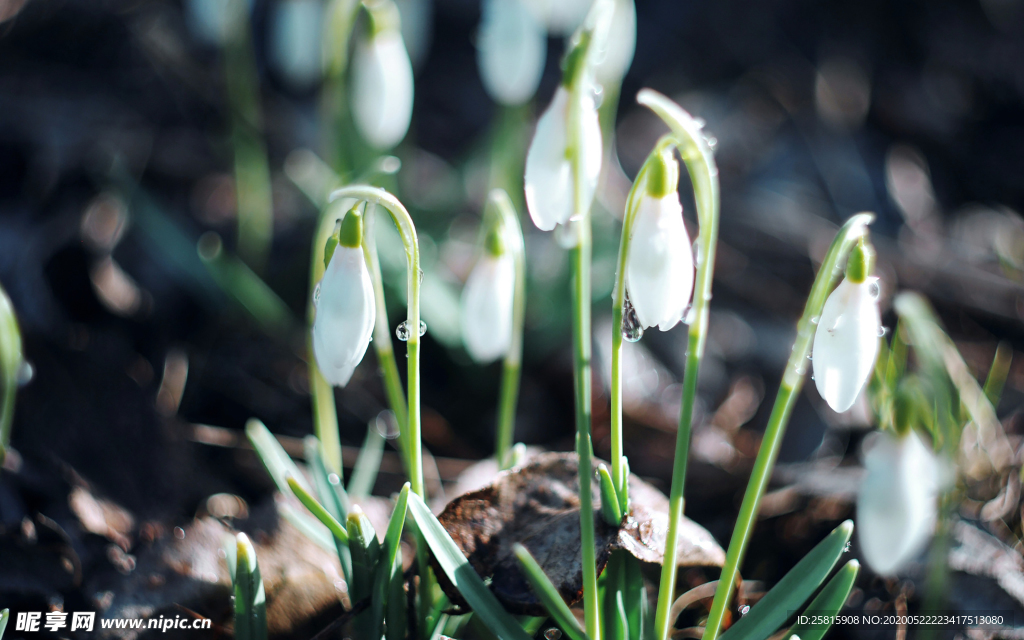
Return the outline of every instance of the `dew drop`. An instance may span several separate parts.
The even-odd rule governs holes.
[[[812,316],[814,317],[810,318],[810,322],[813,326],[818,324],[820,320],[820,316]]]
[[[314,288],[312,299],[314,307],[317,307],[319,302],[321,287],[320,283],[317,283]]]
[[[697,268],[699,268],[702,262],[703,257],[699,237],[695,239],[692,245],[692,253],[694,265]]]
[[[870,283],[868,288],[868,292],[870,296],[874,299],[878,299],[880,295],[880,288],[876,278],[876,280]]]
[[[410,328],[407,320],[399,324],[396,330],[396,337],[403,342],[408,341],[411,336]],[[419,330],[418,335],[423,336],[427,330],[427,326],[425,322],[421,320],[419,324]]]
[[[697,318],[696,307],[690,306],[686,311],[683,318],[682,322],[687,325],[691,325],[696,322]]]
[[[718,145],[718,140],[715,136],[710,136],[705,139],[705,141],[708,147],[712,152],[715,151]]]
[[[880,326],[877,334],[879,338],[885,337],[889,332],[889,328],[884,326]]]
[[[341,484],[341,480],[338,474],[334,473],[330,473],[328,476],[328,481],[330,485],[336,486]]]
[[[27,361],[22,361],[18,369],[17,376],[17,382],[18,386],[23,387],[30,383],[34,377],[34,373],[35,373],[33,365]]]
[[[562,633],[559,629],[555,628],[549,628],[544,632],[544,636],[545,640],[560,640],[562,637]]]
[[[644,332],[643,327],[629,298],[628,295],[624,298],[621,328],[621,334],[624,339],[629,342],[638,342],[642,337]]]
[[[702,129],[706,126],[706,120],[702,118],[695,118],[694,120],[694,124],[695,124],[697,128]]]

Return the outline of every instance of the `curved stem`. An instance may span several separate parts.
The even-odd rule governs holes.
[[[500,469],[507,469],[511,460],[509,453],[514,441],[515,418],[520,379],[523,344],[523,335],[526,299],[525,294],[525,254],[523,234],[516,211],[507,193],[499,187],[491,191],[488,204],[499,218],[507,245],[506,250],[510,251],[513,259],[515,276],[513,299],[511,341],[504,360],[497,421],[496,451],[495,455]]]
[[[19,375],[23,360],[21,337],[13,305],[0,285],[0,464],[3,463],[10,440],[10,434],[15,405],[15,399],[19,382]]]
[[[623,454],[621,357],[623,336],[621,330],[625,297],[625,275],[632,235],[632,230],[639,204],[639,198],[646,187],[646,179],[649,168],[663,150],[675,144],[672,136],[666,135],[661,137],[639,171],[627,197],[617,263],[616,277],[613,289],[612,318],[612,338],[610,400],[611,408],[610,429],[611,473],[619,499],[624,512],[628,504],[627,484]]]
[[[424,498],[423,486],[422,453],[420,431],[420,395],[419,362],[420,338],[419,332],[420,318],[420,266],[418,240],[415,226],[408,212],[397,198],[383,189],[366,185],[352,185],[335,190],[330,197],[330,202],[345,197],[380,205],[388,211],[400,233],[405,248],[407,260],[408,316],[409,338],[407,342],[408,372],[408,406],[406,443],[408,447],[409,477],[412,491]]]
[[[655,638],[668,639],[671,624],[669,613],[674,597],[677,569],[677,546],[683,514],[685,481],[698,374],[706,342],[717,239],[720,202],[717,166],[700,124],[671,100],[649,89],[643,89],[638,96],[638,102],[650,108],[669,125],[680,155],[686,166],[693,185],[699,228],[698,260],[689,329],[687,356],[670,494],[669,521],[655,622]]]
[[[771,413],[741,506],[704,634],[704,640],[715,640],[719,633],[726,609],[732,596],[739,567],[746,550],[760,504],[779,450],[784,432],[804,382],[817,319],[836,280],[842,275],[847,256],[857,241],[867,233],[867,225],[875,218],[871,213],[860,213],[849,218],[834,239],[818,271],[803,313],[797,325],[797,337],[783,376],[775,404]]]
[[[373,336],[373,343],[383,381],[386,396],[399,427],[399,443],[408,471],[409,459],[408,430],[406,425],[408,418],[406,400],[395,357],[388,318],[381,271],[374,232],[375,224],[376,203],[370,202],[364,215],[364,232],[362,246],[373,289],[376,309]]]

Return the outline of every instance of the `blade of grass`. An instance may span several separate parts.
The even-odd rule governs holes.
[[[380,557],[374,577],[372,606],[372,617],[375,621],[376,629],[375,638],[380,636],[380,630],[385,618],[389,591],[396,573],[401,574],[401,565],[398,559],[400,551],[401,539],[407,512],[408,495],[411,487],[409,483],[405,483],[397,499],[381,548]]]
[[[613,526],[617,526],[621,523],[623,515],[620,506],[620,501],[615,488],[611,475],[606,466],[602,464],[598,470],[602,500],[601,505],[602,514],[606,521]]]
[[[303,487],[299,483],[294,476],[288,476],[287,483],[292,492],[320,522],[324,524],[336,539],[344,543],[349,543],[349,534],[345,527],[336,519]]]
[[[550,615],[562,629],[573,640],[587,640],[588,637],[567,605],[540,566],[525,547],[517,543],[513,550],[534,592],[544,605]]]
[[[441,524],[418,495],[412,494],[409,498],[409,507],[423,537],[444,572],[472,609],[479,620],[502,640],[526,640],[530,638],[510,614],[506,612],[467,560]]]
[[[798,609],[819,587],[832,570],[845,550],[853,531],[853,522],[848,520],[840,525],[802,559],[742,618],[720,636],[721,640],[764,640],[780,628],[789,616],[789,612]]]
[[[814,616],[819,619],[829,619],[841,610],[845,604],[861,567],[856,559],[850,561],[839,570],[803,612]],[[831,626],[831,623],[807,625],[798,624],[791,628],[788,635],[790,639],[797,637],[801,640],[821,640]]]
[[[375,598],[374,586],[378,565],[381,559],[381,547],[374,529],[366,515],[357,507],[350,513],[346,522],[350,533],[349,546],[352,557],[352,579],[349,584],[349,590],[353,602],[358,602],[370,597],[371,603]],[[381,636],[379,624],[374,611],[364,611],[355,618],[356,637],[377,639]]]
[[[373,422],[368,425],[367,434],[354,467],[348,487],[348,494],[355,498],[362,498],[370,495],[375,483],[383,454],[385,439],[377,430]]]

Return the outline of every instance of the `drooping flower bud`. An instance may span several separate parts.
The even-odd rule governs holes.
[[[488,233],[485,253],[476,264],[467,281],[461,300],[461,325],[464,343],[471,357],[479,363],[488,363],[507,354],[512,338],[513,307],[515,283],[515,266],[512,254],[506,248],[499,224]]]
[[[938,462],[932,452],[912,429],[908,434],[900,435],[889,431],[879,432],[865,455],[866,475],[859,491],[857,503],[857,529],[864,558],[874,571],[882,575],[892,575],[920,552],[929,540],[935,526],[940,478]]]
[[[628,70],[634,57],[636,41],[636,12],[633,0],[615,0],[614,10],[610,24],[610,33],[605,46],[605,50],[596,67],[596,77],[598,82],[603,85],[620,83]]]
[[[845,412],[851,407],[870,377],[878,354],[881,322],[878,300],[878,279],[871,276],[874,252],[868,243],[860,242],[851,253],[845,278],[826,300],[815,332],[812,355],[815,383],[819,393],[835,412]]]
[[[354,207],[344,218],[335,237],[329,241],[325,250],[326,271],[313,296],[316,312],[313,330],[313,348],[317,364],[325,379],[334,386],[345,386],[364,355],[371,339],[375,318],[375,304],[372,285],[361,245],[362,233],[362,214]]]
[[[478,48],[477,61],[485,89],[494,100],[504,105],[519,105],[530,99],[537,89],[545,63],[547,39],[543,26],[522,0],[484,0],[482,7],[482,15],[478,38]]]
[[[352,111],[355,124],[366,141],[378,149],[388,149],[400,142],[408,130],[412,112],[414,88],[412,66],[399,27],[400,22],[397,10],[391,2],[376,2],[368,6],[371,24],[369,36],[357,45],[352,59]]]
[[[572,166],[568,154],[568,131],[571,91],[563,85],[557,89],[550,105],[540,117],[526,159],[524,183],[527,206],[534,224],[541,230],[550,231],[557,225],[567,223],[574,213],[574,200]],[[589,203],[593,200],[601,167],[602,157],[601,131],[593,99],[587,94],[581,98],[582,133],[578,143],[583,172],[583,201]]]
[[[692,293],[694,280],[694,266],[691,243],[682,216],[682,208],[677,191],[679,168],[671,150],[665,150],[652,165],[646,191],[641,198],[632,228],[625,274],[626,289],[640,323],[645,328],[657,325],[663,332],[676,325],[683,317]]]

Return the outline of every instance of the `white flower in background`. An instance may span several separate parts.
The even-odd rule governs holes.
[[[679,168],[671,151],[665,151],[652,166],[645,193],[641,197],[632,227],[625,273],[626,291],[643,328],[658,325],[662,331],[668,330],[682,320],[693,290],[694,276],[694,265],[691,242],[682,217],[682,208],[677,191]]]
[[[937,497],[940,483],[939,464],[932,452],[911,429],[906,435],[897,435],[890,431],[878,433],[865,454],[866,475],[859,491],[857,503],[856,526],[864,558],[874,571],[882,575],[892,575],[922,551],[933,533],[937,511]]]
[[[323,18],[323,9],[320,0],[284,0],[273,4],[272,30],[270,36],[270,58],[274,66],[295,89],[305,89],[315,84],[320,77],[322,69],[321,35]]]
[[[571,91],[562,84],[557,90],[550,105],[540,117],[526,159],[524,183],[527,206],[533,222],[539,229],[547,231],[554,229],[556,225],[567,223],[574,213],[572,166],[567,155],[567,131]],[[588,204],[593,200],[601,168],[602,156],[601,132],[596,109],[592,98],[585,94],[581,99],[582,133],[580,143],[580,154],[584,176],[583,197]]]
[[[536,91],[545,65],[547,37],[542,25],[522,0],[484,0],[478,36],[477,62],[485,89],[494,100],[504,105],[517,105],[528,101]]]
[[[372,14],[370,35],[356,46],[352,61],[352,111],[355,124],[365,140],[378,149],[388,149],[394,147],[407,133],[411,119],[414,89],[412,66],[399,29],[397,13],[393,5],[388,5],[389,10],[380,10],[381,16]]]
[[[558,36],[567,36],[573,33],[583,22],[594,0],[524,0],[536,16],[544,23],[551,34]]]
[[[464,343],[471,357],[479,363],[487,363],[505,355],[511,345],[515,280],[514,257],[505,247],[499,228],[494,228],[488,235],[485,253],[476,264],[468,279],[461,298],[461,326]]]
[[[195,36],[209,44],[221,44],[239,28],[244,24],[246,14],[251,10],[252,0],[187,0],[185,4],[187,20],[190,28]]]
[[[362,215],[354,208],[343,218],[337,238],[337,245],[329,259],[324,275],[318,286],[314,299],[316,310],[313,332],[313,349],[317,364],[326,381],[335,386],[345,386],[364,355],[370,342],[375,320],[375,303],[371,280],[365,262],[361,245],[362,231]]]
[[[432,30],[434,14],[434,0],[393,0],[401,16],[401,33],[414,69],[419,69],[424,61],[432,40]]]
[[[826,300],[815,332],[812,355],[815,382],[818,392],[835,412],[845,412],[851,407],[870,377],[878,354],[881,329],[881,321],[878,303],[879,291],[877,278],[869,276],[873,262],[873,251],[869,245],[862,243],[857,246],[851,255],[846,277]]]
[[[610,31],[604,53],[596,67],[596,76],[598,83],[605,85],[612,83],[620,83],[628,70],[634,57],[636,41],[636,12],[633,0],[615,0],[614,10],[610,23]]]

